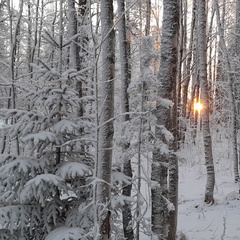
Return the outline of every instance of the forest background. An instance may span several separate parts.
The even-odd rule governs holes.
[[[188,238],[183,232],[177,232],[178,205],[183,203],[178,193],[178,179],[185,166],[197,167],[201,161],[195,161],[196,153],[205,167],[201,174],[206,177],[200,205],[210,209],[218,203],[214,197],[216,165],[220,163],[229,170],[233,187],[231,201],[239,199],[239,105],[240,1],[212,0],[116,0],[76,0],[0,0],[0,7],[0,80],[1,99],[0,104],[1,127],[0,150],[0,239],[44,239],[48,240],[93,239],[122,239],[183,240]],[[226,236],[226,218],[223,218],[221,240]],[[222,151],[226,154],[222,162]]]

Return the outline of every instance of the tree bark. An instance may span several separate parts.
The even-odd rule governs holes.
[[[115,35],[113,27],[113,0],[101,0],[101,17],[102,35],[103,39],[101,47],[102,59],[102,80],[100,83],[101,105],[100,115],[99,140],[99,155],[97,172],[97,176],[100,181],[98,184],[98,190],[99,212],[100,234],[100,239],[105,240],[110,239],[110,235],[111,231],[110,226],[111,213],[110,208],[111,186],[111,177],[113,137],[114,129],[113,129],[114,103],[114,88],[115,66]]]
[[[69,25],[68,30],[69,34],[69,38],[73,38],[77,33],[77,14],[75,4],[75,0],[68,0],[68,11]],[[70,45],[69,64],[70,68],[78,70],[80,70],[79,47],[78,49],[77,40],[77,38],[75,38],[71,41]]]
[[[201,93],[203,106],[202,115],[202,125],[204,145],[205,159],[207,174],[207,180],[205,193],[205,197],[204,201],[207,203],[214,203],[214,196],[213,196],[215,181],[215,175],[213,159],[212,150],[212,141],[210,129],[209,118],[209,102],[207,74],[207,55],[206,32],[206,0],[198,0],[198,10],[199,16],[198,21],[199,19],[198,26],[198,42],[199,64],[199,74],[201,89]]]
[[[15,29],[13,30],[14,25],[13,22],[13,15],[10,1],[7,1],[7,5],[9,17],[10,37],[10,44],[11,42],[10,51],[10,65],[9,63],[10,69],[10,77],[12,81],[11,89],[10,93],[11,101],[11,108],[14,109],[16,108],[16,104],[17,100],[15,82],[16,84],[17,69],[16,65],[17,51],[18,47],[19,49],[20,39],[20,33],[21,27],[20,29],[23,10],[23,0],[19,1],[19,11],[16,22]],[[14,148],[18,156],[20,153],[19,142],[18,135],[16,135],[16,138],[14,142]],[[16,119],[11,120],[15,123]]]
[[[145,34],[146,36],[150,35],[151,19],[151,0],[146,0],[146,19]]]
[[[196,0],[193,0],[192,14],[191,29],[189,44],[188,48],[188,52],[186,62],[186,71],[183,83],[183,90],[182,94],[183,98],[182,103],[182,117],[185,118],[187,117],[187,111],[188,113],[187,105],[188,93],[188,89],[191,78],[191,72],[192,54],[193,48],[194,34],[196,18],[195,14],[196,8]]]
[[[121,105],[122,121],[123,123],[129,120],[129,115],[125,113],[129,113],[129,96],[127,92],[130,80],[129,69],[129,64],[128,60],[129,56],[126,28],[125,5],[125,0],[118,0],[118,15],[119,21],[118,25],[119,33],[119,47],[120,51],[121,73]],[[122,209],[123,217],[123,225],[124,237],[129,240],[134,239],[134,234],[132,224],[132,220],[131,205],[126,201]],[[132,171],[131,160],[127,154],[127,150],[129,149],[130,143],[126,142],[128,143],[123,143],[122,150],[123,156],[123,173],[128,177],[132,178]],[[129,197],[131,196],[132,184],[126,185],[128,186],[123,186],[123,190],[122,194]],[[122,134],[124,134],[124,129],[122,129]]]
[[[175,92],[177,73],[177,46],[179,26],[179,6],[177,0],[163,0],[164,7],[162,31],[161,52],[160,67],[158,77],[160,87],[158,89],[157,94],[159,98],[157,102],[155,115],[157,119],[157,125],[155,133],[156,140],[153,152],[152,175],[153,186],[151,191],[152,195],[152,230],[156,239],[174,239],[176,232],[177,208],[177,187],[178,183],[177,178],[178,175],[177,170],[177,161],[170,161],[171,156],[170,151],[175,149],[173,139],[170,134],[173,130],[175,119],[173,119],[176,114],[175,112],[172,116],[172,112],[171,105],[167,106],[161,103],[161,99],[167,99],[173,102],[173,93]],[[169,188],[168,188],[168,167],[170,163],[170,171],[175,171],[175,177],[171,173],[169,177],[174,177],[169,180]],[[171,210],[167,208],[169,195],[174,207],[169,215]],[[169,130],[168,134],[164,133],[163,129]],[[172,189],[175,192],[167,192]]]
[[[81,69],[80,56],[79,54],[80,50],[78,44],[78,37],[73,37],[77,35],[78,31],[77,13],[75,5],[75,0],[68,0],[68,7],[69,27],[69,38],[73,38],[73,39],[70,44],[69,64],[70,68],[74,69],[78,71]],[[83,95],[82,86],[82,81],[77,78],[76,81],[76,90],[78,93],[80,99]],[[83,116],[83,109],[82,105],[79,105],[78,114],[79,117]],[[79,6],[84,8],[85,10],[85,6],[81,6]],[[82,12],[83,10],[81,10],[81,14]]]

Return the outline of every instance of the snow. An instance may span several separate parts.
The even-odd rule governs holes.
[[[82,230],[77,228],[73,228],[62,226],[61,226],[50,233],[46,238],[46,240],[75,240],[82,239],[84,240],[88,239],[86,235]]]
[[[42,131],[43,132],[33,133],[34,134],[29,134],[21,139],[24,142],[28,142],[26,141],[32,140],[34,144],[35,145],[36,145],[40,142],[42,141],[45,142],[52,142],[56,141],[56,137],[55,134],[54,134],[50,132]]]
[[[240,239],[240,226],[239,222],[240,214],[240,195],[238,191],[238,185],[234,182],[233,169],[231,159],[231,154],[229,144],[226,140],[222,142],[218,141],[219,138],[216,135],[213,146],[213,150],[215,162],[216,185],[214,195],[215,202],[212,205],[204,204],[204,195],[206,180],[206,171],[204,163],[203,148],[199,143],[202,139],[198,139],[197,146],[190,144],[187,149],[186,149],[181,152],[181,156],[185,156],[185,161],[180,164],[179,173],[179,192],[178,227],[179,233],[186,235],[187,239],[196,240],[207,240],[211,239],[222,240],[228,240]]]
[[[27,203],[31,202],[34,197],[42,206],[45,206],[47,197],[49,199],[50,199],[54,197],[57,193],[57,192],[56,188],[63,187],[64,187],[63,183],[64,181],[61,177],[51,174],[41,174],[29,180],[25,185],[20,195],[20,199],[21,203]]]
[[[202,171],[205,166],[201,165],[197,167],[186,166],[180,167],[179,202],[179,210],[178,229],[186,235],[190,239],[198,240],[217,239],[240,239],[240,227],[239,223],[240,211],[240,197],[237,186],[234,182],[234,178],[230,174],[224,175],[220,174],[216,176],[215,201],[213,205],[208,205],[203,202],[204,192],[204,188],[206,180],[206,175]]]
[[[78,177],[83,177],[92,175],[92,172],[90,167],[84,164],[76,162],[65,162],[67,163],[63,163],[61,167],[58,170],[56,174],[62,178],[62,179],[66,179]]]

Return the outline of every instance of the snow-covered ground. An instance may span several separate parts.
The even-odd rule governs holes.
[[[196,145],[190,144],[180,153],[182,157],[179,170],[179,200],[178,223],[178,231],[186,235],[188,240],[209,240],[213,239],[218,240],[232,240],[236,239],[240,240],[240,195],[238,191],[238,185],[234,183],[233,170],[231,159],[231,146],[230,142],[226,140],[222,141],[219,135],[213,138],[213,148],[216,174],[215,197],[215,201],[213,205],[208,205],[203,202],[206,180],[206,172],[204,163],[203,148],[200,143]],[[198,143],[203,142],[199,138]]]

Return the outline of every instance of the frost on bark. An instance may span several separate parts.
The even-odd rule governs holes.
[[[177,0],[163,0],[164,7],[162,31],[161,52],[160,67],[158,75],[159,85],[157,94],[158,96],[155,115],[157,119],[155,135],[156,140],[153,152],[152,177],[152,227],[153,235],[158,239],[175,239],[177,218],[177,189],[178,181],[177,158],[174,161],[172,153],[175,149],[172,132],[173,134],[174,130],[176,113],[173,112],[175,108],[172,108],[173,97],[173,93],[176,92],[177,64],[177,46],[179,26],[179,4]],[[172,203],[174,207],[170,208]],[[170,190],[174,192],[169,192]]]
[[[69,61],[69,65],[70,69],[75,69],[73,70],[77,71],[81,70],[80,56],[79,53],[80,49],[79,49],[77,33],[78,33],[78,28],[77,13],[75,5],[75,0],[68,0],[68,10],[69,26],[68,31],[69,39],[72,39],[70,44]],[[78,78],[76,78],[76,89],[79,95],[79,99],[83,96],[82,85],[82,81]],[[83,108],[80,104],[79,109],[79,117],[83,116]]]
[[[129,112],[129,97],[127,92],[129,84],[130,79],[129,70],[129,62],[128,60],[129,56],[127,36],[126,29],[125,4],[125,0],[117,0],[118,8],[118,13],[119,21],[118,25],[119,37],[118,41],[119,41],[120,56],[121,68],[121,103],[122,121],[123,123],[129,120],[129,115],[125,114]],[[123,219],[123,225],[124,237],[129,240],[134,239],[134,235],[132,225],[132,220],[131,205],[126,201],[122,209]],[[132,178],[132,171],[131,160],[126,153],[129,148],[130,144],[127,142],[122,144],[122,152],[124,156],[123,161],[123,173],[128,177]],[[123,187],[122,195],[131,197],[132,185],[130,184]],[[122,134],[124,135],[124,130]]]
[[[198,11],[199,15],[198,20],[198,42],[199,64],[199,74],[201,89],[201,96],[203,105],[202,116],[202,121],[203,139],[204,143],[205,161],[207,173],[207,180],[205,193],[205,197],[204,201],[207,203],[214,203],[214,196],[213,196],[215,181],[215,175],[213,159],[212,148],[212,142],[210,129],[209,118],[210,113],[209,104],[208,88],[207,73],[207,55],[206,32],[206,10],[205,8],[206,4],[206,0],[198,0]]]
[[[113,120],[112,120],[114,113],[114,87],[115,65],[115,35],[113,27],[113,0],[101,0],[101,13],[102,39],[103,39],[101,47],[102,59],[102,80],[100,83],[100,88],[101,100],[100,104],[99,137],[99,148],[97,172],[97,176],[99,180],[98,187],[98,203],[99,205],[98,214],[100,226],[100,239],[105,240],[110,239],[110,221],[111,217],[110,206],[111,184],[111,178],[113,135],[114,130],[113,127]]]

